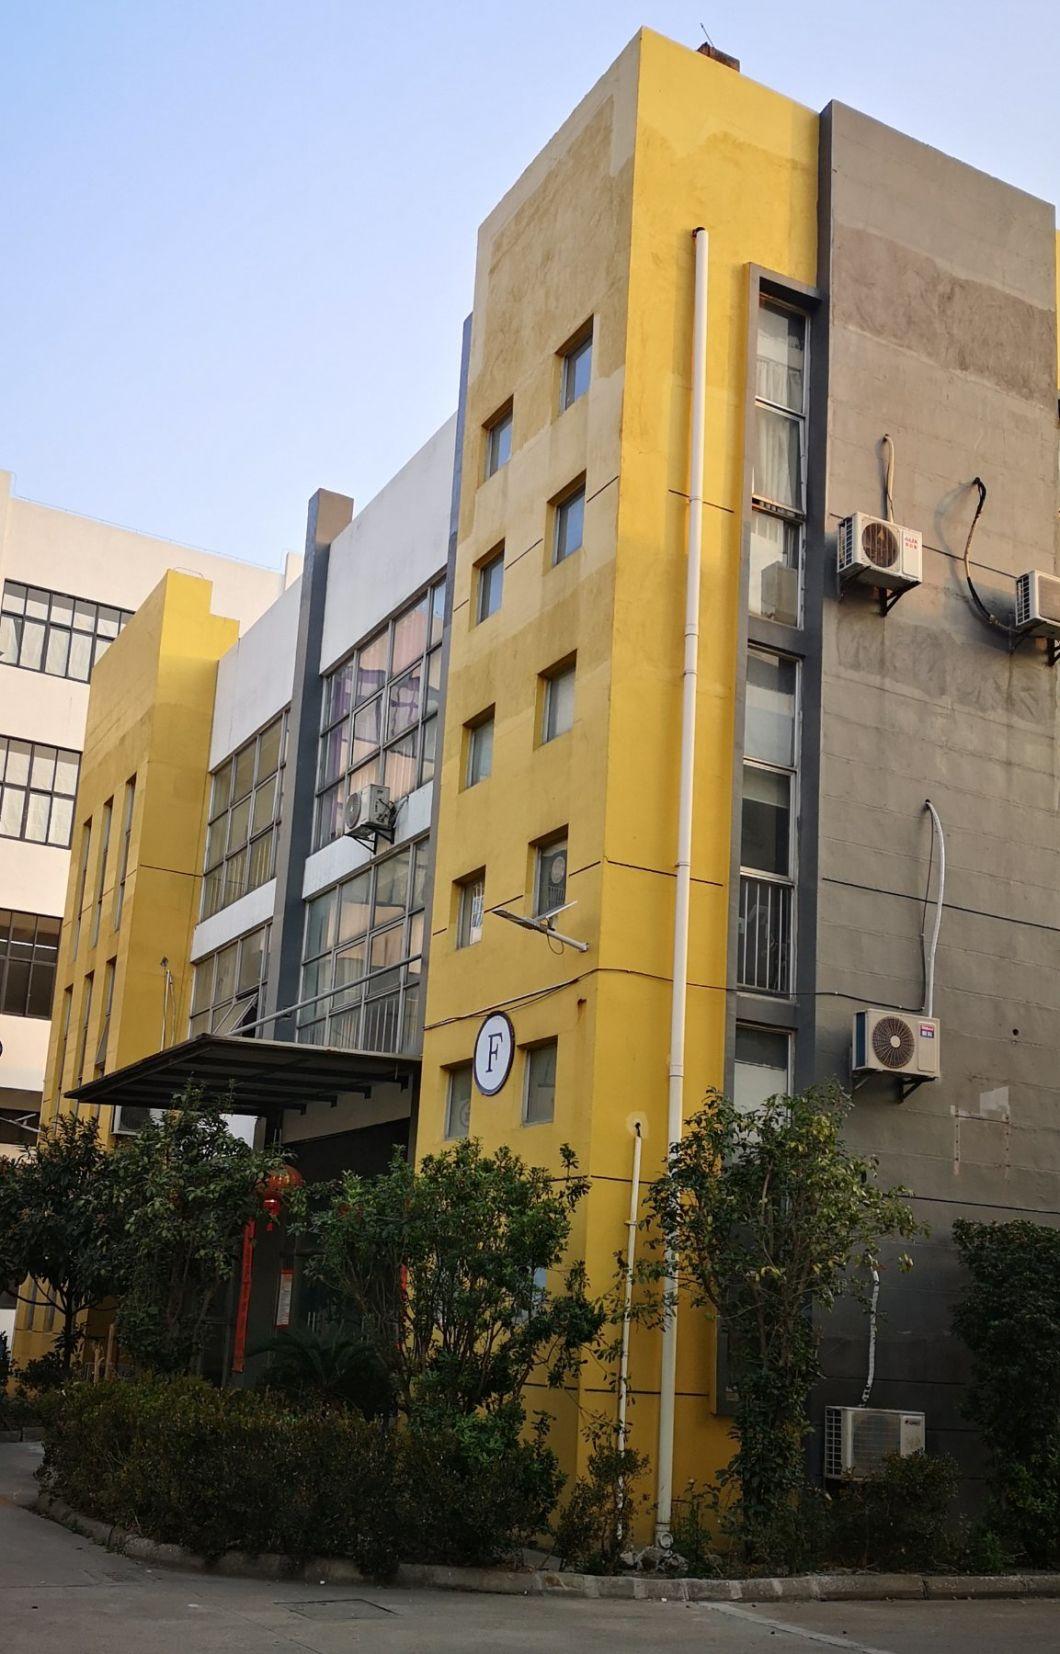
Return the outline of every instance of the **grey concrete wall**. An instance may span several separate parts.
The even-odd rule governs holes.
[[[936,974],[943,1077],[900,1103],[892,1080],[872,1081],[857,1093],[848,1135],[859,1151],[878,1155],[882,1180],[909,1185],[932,1238],[916,1245],[912,1275],[886,1274],[874,1404],[925,1410],[931,1446],[956,1452],[974,1477],[980,1454],[961,1410],[965,1355],[948,1326],[961,1275],[949,1232],[954,1218],[1060,1220],[1060,750],[1057,743],[1058,678],[1038,643],[1010,653],[1005,635],[975,617],[960,562],[976,496],[967,485],[980,474],[990,493],[974,542],[975,578],[988,605],[1011,620],[1015,577],[1028,568],[1054,569],[1057,498],[1057,410],[1053,208],[839,105],[822,122],[822,198],[832,197],[819,284],[830,293],[826,554],[833,559],[835,523],[853,510],[882,512],[880,437],[889,431],[896,447],[895,518],[924,532],[924,582],[882,619],[867,592],[851,591],[838,603],[827,579],[824,600],[816,999],[818,1076],[848,1079],[851,1013],[861,1004],[921,1009],[923,986],[920,934],[931,838],[924,800],[933,799],[946,829],[947,886]],[[824,1352],[827,1379],[815,1401],[857,1402],[865,1376],[866,1319],[847,1309],[827,1322]]]

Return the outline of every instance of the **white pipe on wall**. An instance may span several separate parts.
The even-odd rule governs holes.
[[[941,820],[935,807],[930,800],[925,800],[925,809],[931,814],[933,835],[937,834],[939,849],[939,863],[938,886],[935,919],[931,940],[925,955],[925,994],[923,1014],[928,1018],[933,1017],[935,959],[943,911],[946,867],[944,838]]]
[[[620,1452],[626,1447],[630,1328],[635,1262],[636,1231],[639,1218],[639,1200],[642,1142],[640,1122],[635,1124],[632,1167],[629,1218],[627,1222],[627,1242],[619,1378],[618,1425],[618,1446]]]
[[[683,1134],[684,1069],[697,701],[707,370],[708,268],[709,236],[702,226],[693,231],[695,253],[689,494],[677,863],[676,868],[672,1002],[668,1092],[667,1153]],[[672,1500],[677,1341],[677,1260],[672,1254],[667,1256],[665,1288],[671,1304],[663,1326],[658,1437],[656,1539],[659,1544],[669,1544]]]

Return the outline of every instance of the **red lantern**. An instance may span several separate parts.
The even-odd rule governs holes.
[[[271,1173],[261,1187],[261,1198],[262,1206],[269,1219],[267,1226],[268,1231],[272,1230],[274,1221],[278,1220],[281,1214],[284,1197],[293,1189],[302,1185],[304,1180],[301,1174],[292,1166],[285,1166],[278,1171]]]

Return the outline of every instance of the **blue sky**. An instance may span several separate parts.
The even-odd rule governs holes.
[[[370,5],[338,0],[4,0],[0,7],[0,123],[5,229],[0,267],[0,467],[15,471],[17,493],[243,558],[270,563],[303,543],[306,498],[320,484],[366,501],[454,408],[461,323],[470,305],[477,224],[641,23],[695,46],[704,22],[718,45],[742,58],[744,72],[818,109],[834,96],[1048,200],[1060,201],[1060,7],[1052,0],[969,1],[745,0],[741,3],[542,0],[521,9],[478,3]]]

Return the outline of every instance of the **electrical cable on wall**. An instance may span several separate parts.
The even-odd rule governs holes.
[[[881,448],[885,453],[884,488],[885,510],[886,519],[890,523],[894,523],[893,501],[895,462],[895,452],[893,440],[889,433],[885,433],[881,439]]]
[[[981,599],[973,581],[970,570],[970,553],[974,534],[987,499],[987,487],[982,478],[977,475],[969,486],[978,489],[979,498],[968,533],[963,555],[963,565],[966,584],[976,612],[985,624],[1011,638],[1015,638],[1021,635],[1015,627],[994,615]]]

